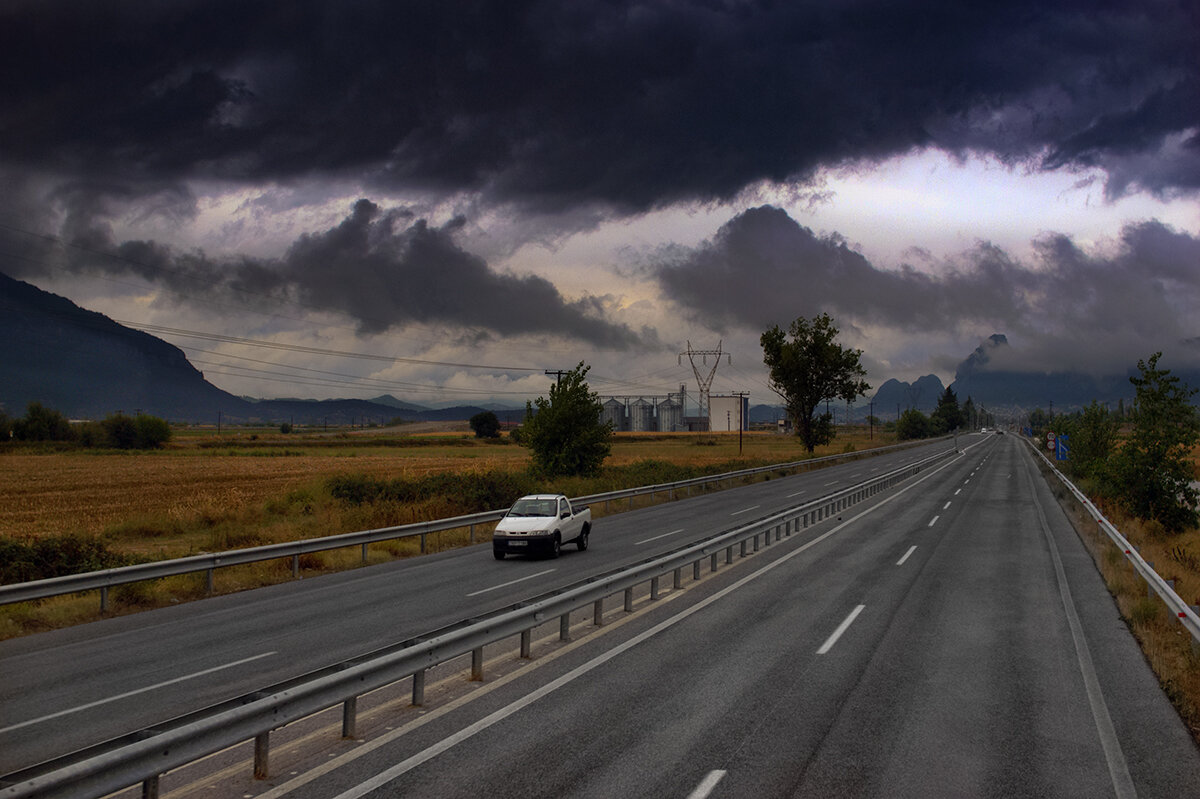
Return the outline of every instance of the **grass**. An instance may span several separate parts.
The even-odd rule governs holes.
[[[290,434],[264,429],[218,434],[213,431],[178,431],[168,449],[147,453],[0,449],[0,537],[22,542],[66,535],[94,539],[116,556],[144,562],[451,517],[465,512],[461,497],[436,495],[410,501],[344,502],[330,493],[330,480],[351,477],[378,481],[417,480],[444,473],[528,473],[529,451],[507,441],[487,442],[461,431],[415,434],[402,430]],[[632,434],[617,434],[612,453],[599,477],[559,479],[537,487],[577,496],[807,458],[797,438],[770,433],[724,434]],[[99,616],[99,601],[95,593],[0,607],[0,639],[92,620]],[[122,614],[206,596],[204,577],[185,576],[114,589],[110,597],[111,613]],[[225,593],[293,579],[290,559],[217,570],[215,592]],[[362,565],[360,548],[304,556],[302,574],[320,574]],[[841,432],[833,444],[814,453],[818,456],[894,443],[877,432],[857,429]],[[419,553],[414,539],[371,545],[368,564]],[[435,550],[469,544],[469,531],[449,531],[429,537],[429,547]],[[490,532],[476,529],[477,540]]]

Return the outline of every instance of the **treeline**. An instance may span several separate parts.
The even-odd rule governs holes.
[[[1166,370],[1158,368],[1159,352],[1146,361],[1138,361],[1139,376],[1129,378],[1137,393],[1130,410],[1123,404],[1114,412],[1094,401],[1083,411],[1051,417],[1038,411],[1030,416],[1031,433],[1041,442],[1048,431],[1066,439],[1067,459],[1062,465],[1067,473],[1080,481],[1088,492],[1115,502],[1132,515],[1156,523],[1164,534],[1172,534],[1195,528],[1200,521],[1196,510],[1200,495],[1191,483],[1197,479],[1191,453],[1200,441],[1200,417],[1190,399],[1196,392]]]
[[[950,388],[946,388],[932,414],[928,416],[916,409],[908,409],[895,421],[895,431],[899,440],[912,440],[946,435],[956,430],[976,429],[994,425],[994,416],[981,407],[976,407],[970,396],[960,407],[956,394]]]
[[[100,421],[89,421],[73,424],[59,411],[44,407],[40,402],[30,402],[23,417],[12,418],[0,411],[0,441],[41,442],[62,442],[88,448],[133,449],[155,449],[170,441],[171,431],[169,424],[161,418],[140,413],[133,417],[122,413],[113,414]]]

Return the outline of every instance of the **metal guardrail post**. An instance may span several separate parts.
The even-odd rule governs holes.
[[[471,651],[471,658],[472,662],[471,669],[471,681],[480,682],[484,680],[484,668],[483,647],[479,646]]]
[[[142,782],[142,799],[159,799],[160,785],[160,775],[155,775]]]
[[[633,588],[630,587],[624,590],[624,611],[627,613],[632,613],[634,609],[634,595]]]
[[[567,642],[571,641],[570,630],[570,612],[560,615],[560,632],[559,637],[561,642]]]
[[[261,733],[255,737],[254,750],[254,769],[253,773],[256,780],[264,780],[269,778],[269,769],[270,731]]]
[[[532,630],[527,630],[521,631],[520,638],[520,659],[531,659],[531,648]]]
[[[107,612],[109,608],[108,595],[108,586],[102,586],[100,590],[100,610],[102,614]]]
[[[215,591],[214,580],[214,569],[211,568],[206,570],[206,591],[208,595],[212,595]]]
[[[673,574],[673,589],[682,589],[682,574],[681,576],[682,568],[675,568]]]
[[[659,578],[656,576],[651,579],[650,596],[651,600],[659,600]]]
[[[413,706],[420,707],[424,705],[424,701],[426,674],[426,670],[422,669],[413,673],[412,678],[412,698],[411,703]]]
[[[593,625],[598,627],[604,625],[603,615],[604,611],[603,610],[604,598],[602,597],[595,600],[593,604]]]
[[[363,543],[361,547],[361,562],[365,564],[368,562],[368,551],[369,543]]]
[[[701,579],[701,560],[697,559],[693,564],[693,581],[697,581]]]
[[[725,560],[727,565],[733,564],[733,546],[731,545],[725,548]]]
[[[292,574],[293,578],[299,578],[300,574],[300,556],[297,554],[292,556],[291,562],[292,570]]]
[[[342,739],[354,739],[356,735],[357,703],[357,697],[350,697],[343,704]]]

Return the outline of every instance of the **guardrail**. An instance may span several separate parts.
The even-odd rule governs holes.
[[[1192,636],[1192,650],[1200,653],[1200,614],[1197,606],[1189,606],[1154,569],[1152,565],[1143,559],[1138,551],[1100,511],[1089,498],[1072,483],[1041,451],[1034,442],[1029,441],[1034,451],[1062,483],[1124,555],[1136,573],[1144,579],[1151,590],[1159,596],[1171,612]]]
[[[746,557],[750,541],[758,552],[760,539],[765,547],[884,490],[958,451],[952,448],[859,484],[752,522],[634,566],[587,581],[473,623],[424,639],[415,639],[396,651],[364,661],[352,661],[327,670],[314,679],[290,684],[267,695],[253,694],[243,705],[225,705],[212,714],[192,714],[176,725],[169,723],[124,737],[122,745],[99,753],[94,746],[82,760],[69,755],[50,764],[6,776],[0,782],[0,799],[99,797],[141,783],[144,796],[157,798],[159,775],[249,739],[255,741],[255,777],[268,778],[271,730],[341,704],[343,711],[342,736],[354,737],[358,696],[412,677],[412,704],[423,705],[426,670],[470,652],[472,659],[472,679],[483,679],[483,647],[519,635],[521,657],[530,657],[532,630],[558,616],[561,640],[569,640],[571,612],[592,605],[594,624],[603,625],[603,605],[607,598],[624,593],[625,611],[633,611],[633,589],[648,583],[650,601],[658,599],[660,579],[673,574],[674,588],[682,588],[682,570],[692,565],[694,579],[699,579],[705,559],[716,572],[721,553],[731,565],[735,546]]]
[[[8,585],[0,585],[0,605],[34,600],[98,589],[102,613],[109,608],[109,589],[124,584],[179,575],[205,572],[207,593],[214,593],[215,569],[275,559],[291,558],[293,577],[299,577],[301,556],[310,553],[361,546],[363,563],[367,562],[369,544],[402,538],[420,537],[420,552],[425,553],[427,536],[432,533],[463,528],[470,528],[470,541],[475,542],[475,526],[496,522],[503,516],[507,508],[437,520],[341,534],[310,539],[172,559]],[[634,497],[666,493],[672,500],[676,493],[725,481],[739,480],[772,471],[788,471],[853,458],[870,456],[929,442],[922,441],[730,472],[671,483],[626,489],[576,498],[571,502],[594,503],[628,499],[631,507]]]

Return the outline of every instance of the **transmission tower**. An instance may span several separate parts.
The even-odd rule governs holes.
[[[693,369],[699,388],[699,414],[707,427],[709,421],[709,390],[721,357],[723,353],[721,347],[723,342],[719,341],[717,350],[693,350],[689,339],[687,351],[679,354],[679,363],[682,364],[682,356],[687,355]],[[696,362],[696,356],[700,356],[704,365],[707,366],[707,356],[714,356],[714,361],[706,376],[702,376],[701,367]],[[731,356],[726,354],[727,359],[731,364]]]

